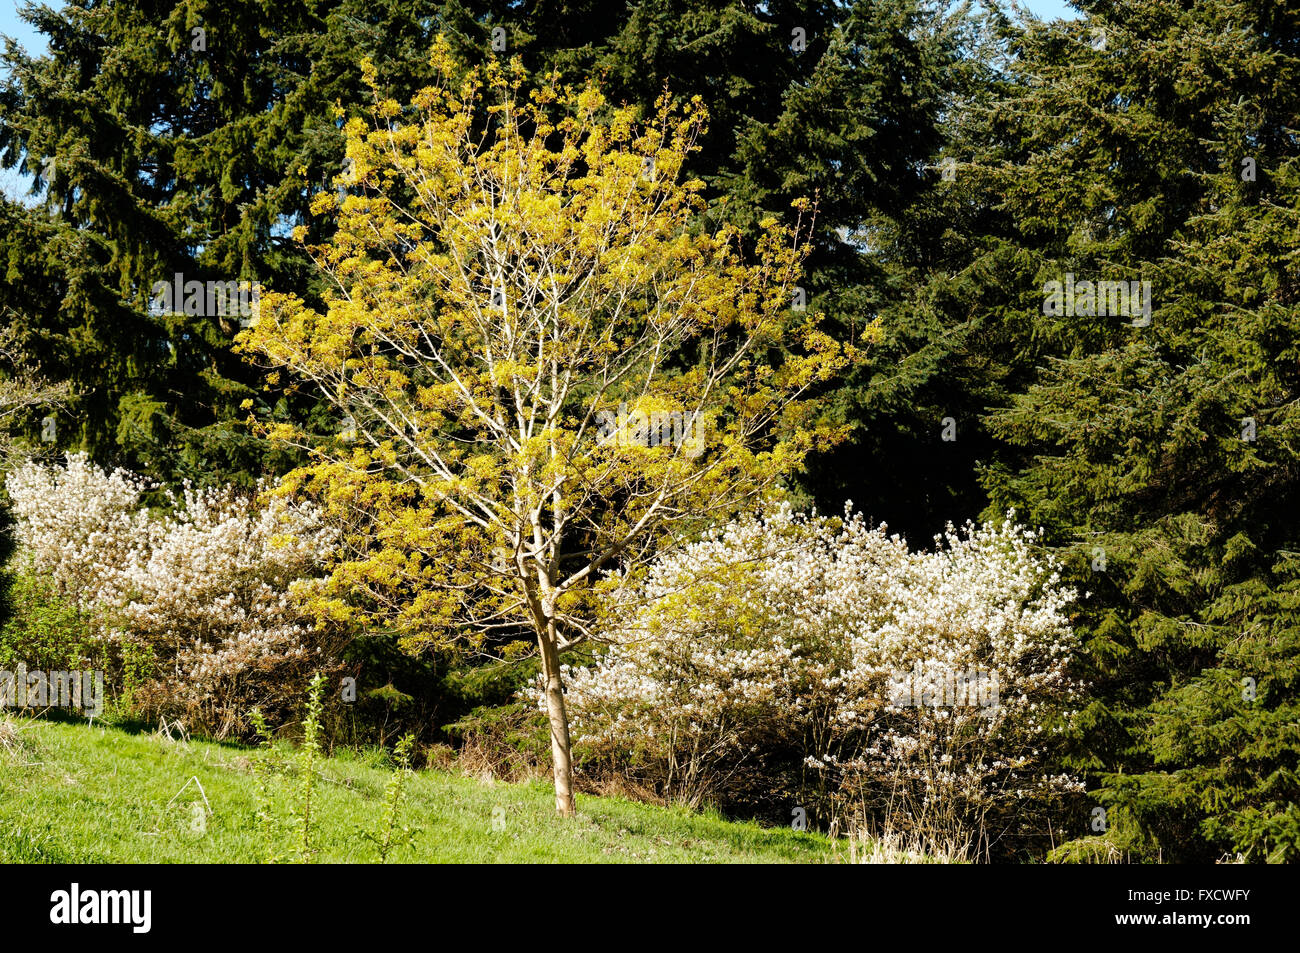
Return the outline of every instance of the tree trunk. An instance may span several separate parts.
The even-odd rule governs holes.
[[[545,683],[545,695],[550,728],[554,781],[557,811],[561,816],[570,817],[575,814],[576,808],[572,781],[573,777],[569,728],[563,693],[559,655],[553,633],[539,634],[539,646],[542,658]]]

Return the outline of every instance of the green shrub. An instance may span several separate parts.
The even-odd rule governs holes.
[[[75,605],[61,596],[50,578],[27,570],[13,569],[1,576],[3,614],[0,629],[0,669],[12,670],[20,663],[33,670],[55,671],[102,667],[107,659],[107,647],[93,636],[88,621]]]

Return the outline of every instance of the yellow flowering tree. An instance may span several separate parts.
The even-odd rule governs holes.
[[[537,647],[551,735],[557,809],[574,812],[569,733],[561,676],[560,653],[590,637],[601,590],[626,584],[651,557],[767,493],[837,430],[820,422],[812,394],[852,356],[817,328],[817,316],[790,307],[804,252],[794,231],[770,219],[749,248],[732,229],[708,227],[698,181],[683,181],[682,167],[706,121],[702,104],[663,99],[647,122],[606,102],[597,88],[561,89],[549,78],[528,94],[520,66],[492,64],[465,77],[439,42],[432,57],[439,79],[405,106],[381,96],[371,66],[364,67],[376,98],[369,120],[347,123],[347,169],[315,211],[338,215],[332,242],[311,251],[329,282],[321,311],[292,296],[269,294],[240,347],[296,383],[317,388],[344,418],[343,433],[322,437],[287,425],[271,429],[311,450],[311,463],[285,478],[283,492],[312,494],[347,522],[347,540],[318,609],[325,617],[396,624],[408,647],[524,630]]]

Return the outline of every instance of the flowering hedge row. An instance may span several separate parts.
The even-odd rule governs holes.
[[[302,599],[319,581],[316,577],[337,538],[313,507],[221,489],[185,489],[178,495],[162,492],[163,505],[149,508],[142,501],[153,488],[146,480],[122,470],[107,472],[80,455],[70,455],[63,466],[47,466],[29,461],[6,477],[21,570],[47,578],[60,595],[83,612],[93,637],[113,666],[116,686],[140,714],[183,719],[191,729],[221,736],[241,730],[249,706],[287,710],[300,694],[308,671],[328,665],[330,652],[302,609]]]
[[[1068,674],[1068,661],[1077,644],[1065,612],[1074,596],[1036,547],[1036,536],[1010,523],[948,531],[930,551],[912,552],[903,539],[869,527],[848,508],[844,520],[794,514],[788,507],[732,523],[717,535],[661,560],[642,584],[630,588],[604,628],[611,645],[594,667],[567,670],[568,704],[588,769],[631,763],[669,797],[690,801],[759,798],[808,809],[815,805],[832,816],[920,825],[983,847],[1025,815],[1025,801],[1052,801],[1081,789],[1078,780],[1052,768],[1064,719],[1070,718],[1083,687]]]

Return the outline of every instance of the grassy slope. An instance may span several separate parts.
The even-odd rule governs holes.
[[[202,742],[175,742],[162,737],[82,725],[4,718],[17,732],[0,750],[0,862],[262,862],[262,833],[256,821],[258,783],[252,767],[258,752],[236,746]],[[817,862],[833,859],[831,842],[819,835],[725,821],[717,817],[605,797],[579,797],[579,818],[566,822],[554,817],[553,796],[547,786],[494,784],[440,772],[422,771],[409,784],[399,823],[419,828],[413,847],[395,847],[389,862]],[[378,760],[347,754],[319,762],[313,813],[318,862],[367,862],[377,860],[375,846],[359,832],[378,829],[383,815],[383,794],[390,773]],[[287,814],[296,801],[297,777],[276,775],[276,813],[286,825],[278,840],[286,852],[295,841]],[[194,830],[201,794],[192,777],[201,784],[213,812]],[[493,830],[495,808],[505,827]]]

